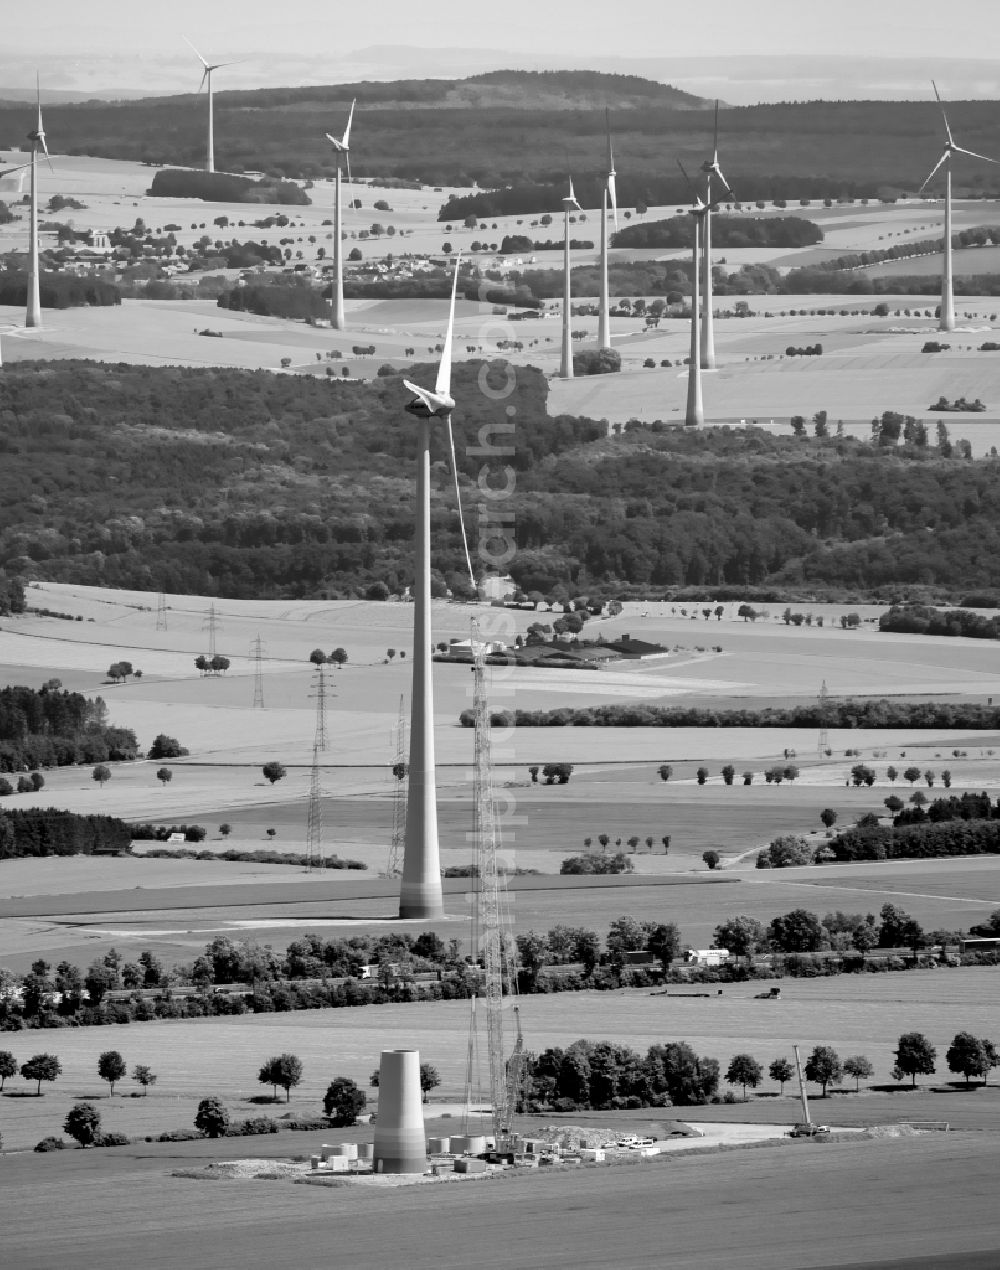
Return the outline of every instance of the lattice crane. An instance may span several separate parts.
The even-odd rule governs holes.
[[[493,791],[489,710],[486,687],[486,646],[481,637],[476,619],[471,620],[474,684],[475,751],[474,770],[474,835],[478,876],[476,930],[484,968],[483,999],[486,1011],[491,1100],[496,1150],[509,1147],[523,1063],[523,1045],[519,1016],[515,1013],[517,1037],[509,1063],[505,1054],[503,1007],[504,988],[510,993],[516,988],[516,967],[513,963],[513,939],[505,901],[507,889],[496,858],[500,835]]]

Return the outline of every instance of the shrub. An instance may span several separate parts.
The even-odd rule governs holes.
[[[60,1150],[65,1148],[66,1144],[61,1138],[50,1136],[39,1141],[33,1149],[36,1153],[43,1153],[55,1150]]]
[[[100,1134],[95,1138],[94,1145],[98,1147],[111,1147],[128,1145],[131,1140],[128,1135],[120,1132],[109,1132]]]

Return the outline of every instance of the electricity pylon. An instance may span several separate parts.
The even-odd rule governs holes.
[[[392,773],[395,783],[393,797],[393,827],[387,866],[387,877],[395,877],[401,873],[405,839],[407,787],[405,704],[404,697],[401,693],[398,720],[393,730],[395,739]]]
[[[829,700],[826,683],[824,679],[819,695],[819,716],[820,726],[818,740],[818,755],[821,761],[829,748],[828,725],[828,710]]]
[[[251,656],[254,661],[254,692],[252,709],[265,709],[263,682],[262,658],[263,654],[263,644],[259,633],[251,643]]]
[[[317,691],[309,695],[316,700],[316,723],[314,739],[314,750],[326,751],[328,742],[326,726],[326,693],[325,666],[321,663],[317,668],[314,684]]]
[[[321,773],[318,749],[314,744],[307,815],[306,846],[307,869],[322,868],[322,796]]]
[[[167,611],[165,594],[161,591],[158,595],[157,600],[155,629],[158,631],[163,630],[167,630]]]

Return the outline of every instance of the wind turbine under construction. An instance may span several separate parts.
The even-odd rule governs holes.
[[[954,141],[942,100],[935,83],[931,81],[934,93],[941,110],[947,139],[944,151],[919,189],[918,195],[922,193],[943,166],[945,173],[945,203],[942,286],[939,329],[943,331],[955,330],[952,267],[952,195],[951,174],[952,156],[957,153],[994,164],[999,161],[958,146]]]
[[[703,266],[704,280],[703,284],[704,302],[701,329],[701,363],[704,368],[714,369],[716,365],[714,339],[714,313],[713,282],[711,252],[713,207],[712,186],[714,176],[732,200],[733,193],[720,168],[718,156],[718,137],[719,103],[716,99],[712,158],[702,163],[701,170],[705,176],[705,211],[703,221]]]
[[[562,343],[560,377],[564,379],[573,379],[573,367],[571,324],[571,264],[570,241],[570,212],[582,210],[575,196],[572,179],[570,177],[568,194],[562,201],[564,216],[564,278],[562,324]]]
[[[451,416],[456,404],[451,394],[452,347],[460,258],[456,258],[447,331],[433,392],[404,380],[405,387],[415,395],[405,408],[418,419],[414,593],[414,643],[412,665],[411,718],[409,756],[409,781],[399,913],[400,918],[437,918],[443,915],[436,795],[430,577],[430,429],[432,420],[444,420],[450,429]]]
[[[693,204],[688,210],[693,220],[692,286],[691,299],[691,334],[685,424],[689,426],[701,426],[704,422],[704,413],[702,391],[699,309],[700,293],[699,275],[701,228],[709,210],[679,159],[678,164],[692,192]]]
[[[212,77],[212,73],[218,69],[237,64],[236,62],[210,64],[187,37],[183,37],[203,65],[203,73],[198,92],[207,85],[208,115],[208,142],[206,171],[215,172],[214,159],[214,111]]]
[[[605,182],[602,192],[600,245],[600,294],[599,315],[598,348],[611,347],[610,324],[610,309],[608,263],[608,204],[610,200],[616,231],[618,227],[618,214],[616,192],[616,175],[613,156],[609,113],[606,108],[607,168]]]
[[[348,120],[342,137],[337,138],[327,132],[326,136],[334,151],[336,170],[335,178],[334,257],[335,275],[333,284],[332,303],[332,326],[339,330],[345,329],[343,282],[342,219],[341,175],[342,165],[346,162],[349,184],[351,183],[349,149],[349,137],[356,99],[351,104]]]

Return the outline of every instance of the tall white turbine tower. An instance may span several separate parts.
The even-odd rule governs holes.
[[[712,159],[703,163],[701,170],[705,175],[705,198],[706,210],[703,223],[703,274],[704,308],[701,330],[701,363],[704,368],[714,369],[716,365],[714,339],[714,306],[711,252],[712,214],[713,203],[712,192],[712,182],[714,176],[732,200],[732,191],[721,170],[718,157],[718,122],[719,104],[718,99],[715,104],[715,121]]]
[[[570,241],[570,212],[582,210],[575,196],[572,179],[570,177],[568,195],[562,199],[564,214],[564,279],[562,325],[562,346],[560,372],[560,378],[573,379],[573,367],[571,325],[571,264]]]
[[[336,167],[335,181],[334,254],[335,274],[332,299],[332,327],[339,330],[345,329],[343,284],[342,215],[341,180],[342,166],[346,162],[348,173],[348,183],[351,184],[349,150],[349,137],[356,100],[351,105],[348,120],[342,138],[336,138],[327,132],[326,137],[333,147]]]
[[[701,426],[704,422],[702,387],[699,308],[700,304],[700,282],[699,278],[701,227],[708,213],[708,206],[702,199],[682,164],[678,164],[693,193],[693,205],[688,210],[693,219],[692,287],[691,304],[691,334],[685,424],[689,426]]]
[[[210,64],[187,37],[183,37],[201,62],[203,66],[203,75],[198,91],[207,86],[208,116],[208,143],[206,172],[215,172],[214,159],[214,105],[212,79],[212,73],[218,69],[237,64],[236,62]]]
[[[40,102],[40,89],[36,82],[37,124],[35,129],[27,135],[31,143],[29,218],[29,258],[26,315],[25,324],[26,328],[40,328],[42,324],[40,296],[40,272],[38,226],[39,191],[38,186],[38,158],[40,151],[49,162]]]
[[[607,171],[602,192],[600,254],[601,289],[599,311],[598,348],[611,347],[610,322],[610,308],[608,266],[608,204],[610,200],[616,231],[618,227],[618,214],[616,192],[616,179],[611,138],[609,113],[606,109],[607,163]]]
[[[954,141],[942,100],[933,80],[932,86],[942,114],[947,140],[943,153],[917,192],[921,194],[942,166],[945,170],[945,208],[941,308],[939,329],[943,331],[955,330],[952,269],[952,202],[951,167],[953,154],[961,154],[994,164],[999,161],[969,150],[957,145]]]
[[[406,388],[415,395],[405,408],[418,418],[414,600],[414,643],[412,665],[411,717],[409,759],[409,781],[399,913],[400,918],[437,918],[443,916],[436,797],[430,577],[430,428],[432,419],[449,421],[456,402],[451,395],[451,369],[455,306],[460,260],[456,257],[448,326],[434,390],[430,391],[404,380]]]

